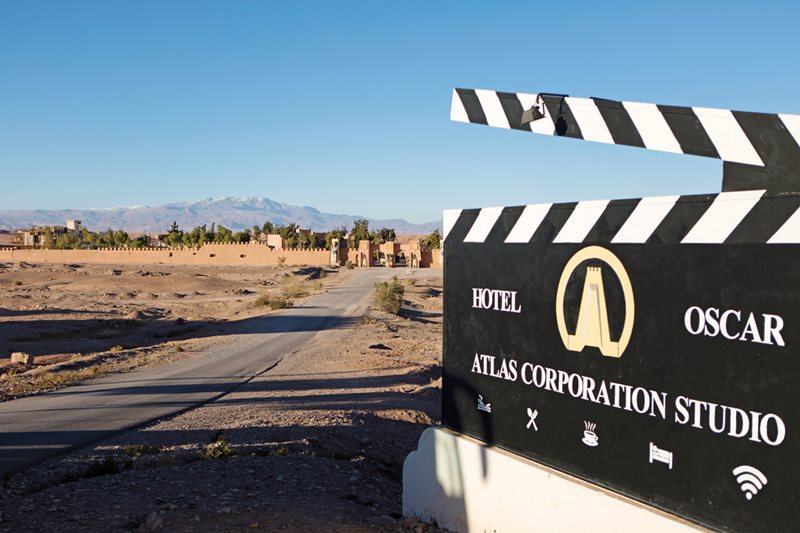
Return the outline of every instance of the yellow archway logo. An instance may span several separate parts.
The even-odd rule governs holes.
[[[571,257],[564,268],[559,281],[556,298],[556,316],[558,328],[562,341],[568,350],[580,352],[587,346],[597,347],[604,356],[620,358],[624,352],[630,340],[634,319],[634,300],[632,286],[626,270],[619,259],[610,251],[598,246],[590,246],[579,251]],[[624,295],[625,315],[622,331],[617,341],[612,341],[610,336],[604,288],[601,274],[603,267],[587,267],[575,334],[568,333],[564,315],[564,302],[566,287],[573,273],[580,264],[595,258],[609,266],[619,280]]]

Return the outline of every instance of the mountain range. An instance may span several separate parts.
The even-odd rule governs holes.
[[[437,228],[441,230],[441,222],[437,221],[421,224],[413,224],[401,219],[371,219],[362,216],[324,213],[313,207],[286,204],[262,197],[226,197],[214,199],[209,198],[195,202],[181,202],[152,207],[146,206],[49,210],[0,210],[0,229],[18,229],[48,225],[65,225],[67,219],[77,219],[82,221],[83,226],[95,231],[101,231],[108,228],[123,229],[128,232],[165,233],[174,221],[183,229],[190,229],[198,225],[215,223],[237,231],[262,224],[268,220],[275,224],[296,223],[302,228],[320,232],[343,226],[352,229],[354,220],[364,218],[369,220],[370,229],[392,228],[398,233],[429,233]]]

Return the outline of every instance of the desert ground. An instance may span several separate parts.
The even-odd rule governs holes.
[[[212,402],[107,439],[7,477],[0,488],[0,531],[237,531],[429,531],[437,528],[401,516],[401,464],[425,428],[438,422],[440,405],[442,292],[441,269],[395,270],[405,288],[403,308],[398,316],[370,306],[344,327],[320,331],[301,351]],[[46,265],[11,263],[0,266],[0,391],[5,402],[110,373],[192,357],[223,343],[253,317],[273,312],[265,302],[290,301],[299,306],[307,296],[327,290],[358,270],[302,268]],[[10,363],[13,351],[33,355],[33,363]]]

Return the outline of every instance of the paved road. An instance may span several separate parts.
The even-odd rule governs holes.
[[[0,403],[0,475],[12,472],[149,421],[185,410],[216,398],[240,384],[272,367],[283,358],[295,353],[319,331],[345,326],[358,320],[361,310],[368,301],[375,282],[389,277],[392,272],[386,269],[367,269],[344,273],[345,279],[326,293],[307,298],[299,306],[266,316],[248,320],[238,326],[231,343],[214,349],[200,356],[159,367],[144,369],[94,380],[88,383],[37,396]]]

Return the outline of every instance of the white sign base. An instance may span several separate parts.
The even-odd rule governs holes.
[[[504,533],[540,531],[557,532],[591,531],[595,533],[610,532],[686,532],[706,531],[701,527],[578,479],[440,427],[430,427],[422,434],[417,449],[406,458],[403,469],[403,515],[416,517],[456,532],[500,532]]]

